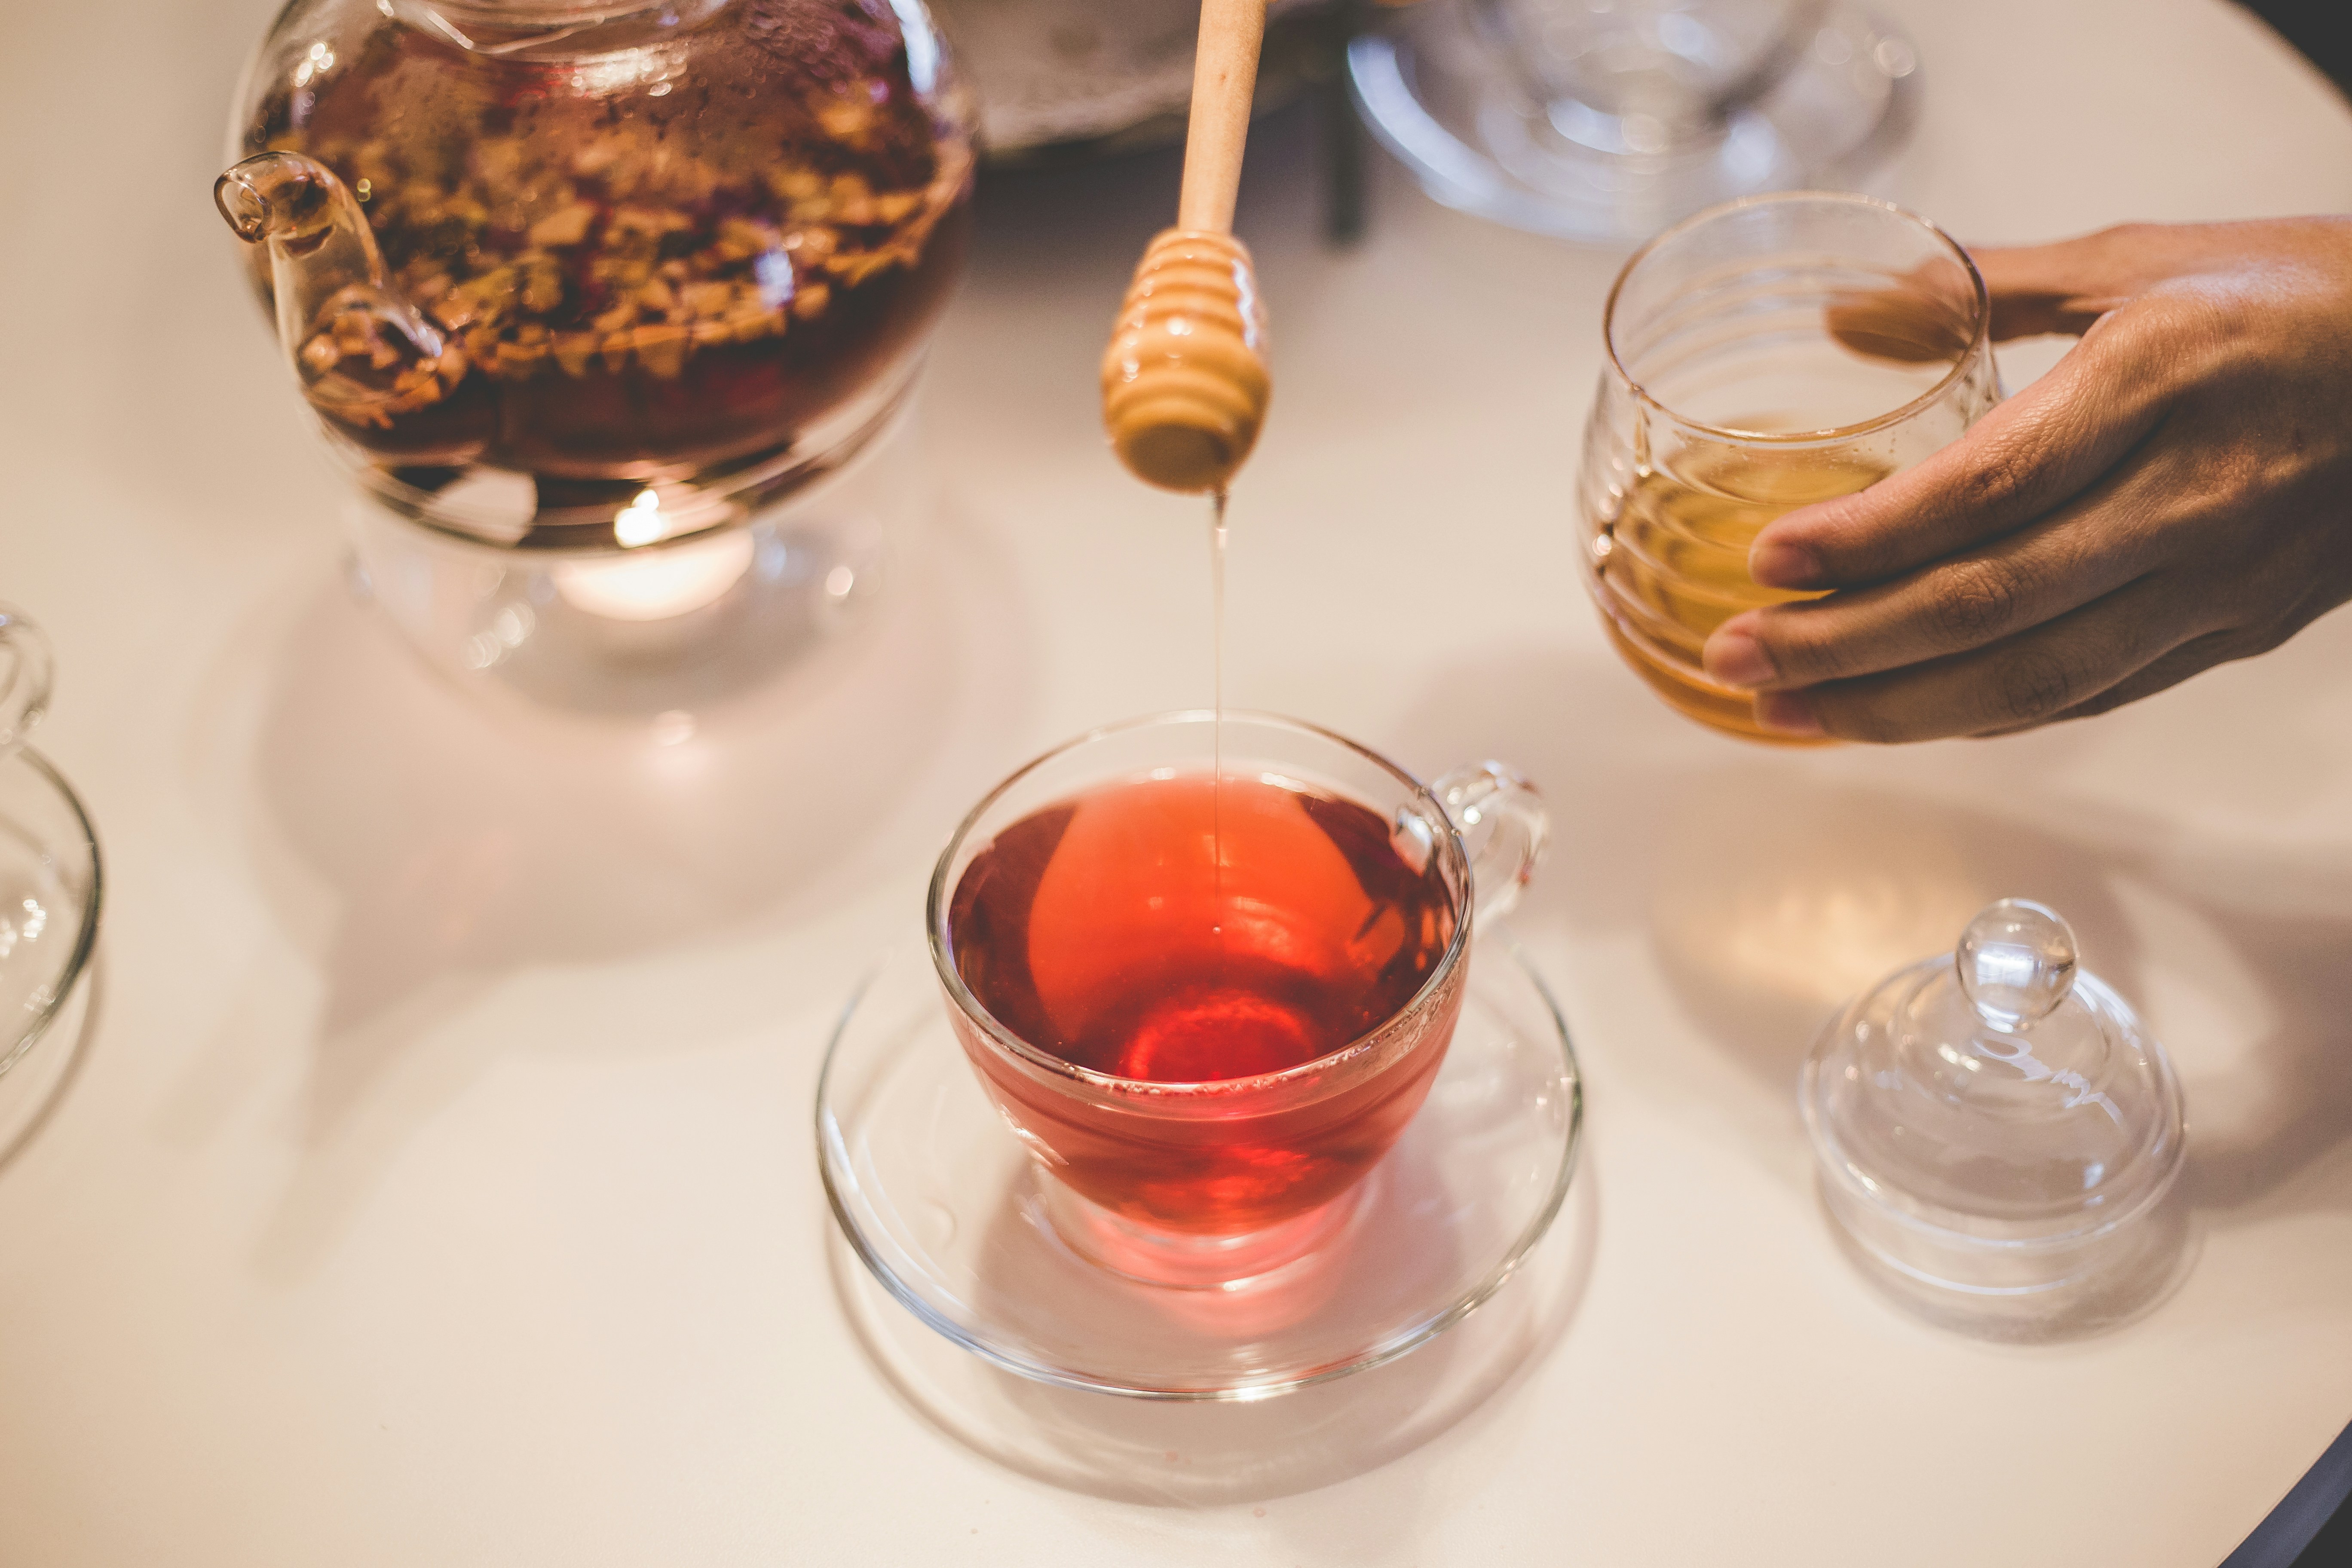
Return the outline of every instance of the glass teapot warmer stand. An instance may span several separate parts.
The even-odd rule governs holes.
[[[749,510],[732,504],[730,521],[662,538],[664,489],[650,485],[590,542],[541,544],[529,528],[535,499],[529,476],[474,469],[443,493],[440,505],[471,510],[465,530],[421,520],[372,494],[356,494],[344,508],[359,595],[374,601],[431,666],[466,689],[498,688],[539,704],[580,712],[648,718],[691,711],[754,689],[859,621],[887,579],[892,554],[921,529],[931,495],[911,409],[901,406],[848,462],[775,500]],[[501,521],[516,542],[496,542]]]

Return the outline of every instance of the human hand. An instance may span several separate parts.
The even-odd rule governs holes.
[[[1717,679],[1755,690],[1759,722],[1781,732],[1885,742],[1995,734],[2099,712],[2160,690],[2214,664],[2266,651],[2352,595],[2352,219],[2309,218],[2206,226],[2129,226],[2053,245],[1974,252],[1990,293],[1995,339],[2060,331],[2083,338],[2052,371],[1923,463],[1851,496],[1791,510],[1759,532],[1748,563],[1758,584],[1831,594],[1733,616],[1705,644],[1704,666]]]

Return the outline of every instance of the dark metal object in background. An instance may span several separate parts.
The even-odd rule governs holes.
[[[932,7],[980,100],[984,157],[995,168],[1082,163],[1177,144],[1185,135],[1198,9],[1192,0],[1140,0],[1125,5],[1091,0],[932,0]],[[1270,0],[1255,107],[1261,116],[1312,92],[1332,14],[1350,0]]]
[[[1197,10],[1186,0],[1155,0],[1124,8],[1090,0],[1030,0],[1024,5],[989,4],[987,0],[933,0],[933,5],[982,100],[985,159],[996,170],[1087,163],[1176,145],[1184,136]],[[1348,39],[1374,24],[1380,7],[1367,0],[1271,0],[1255,108],[1261,116],[1307,99],[1315,105],[1325,232],[1333,245],[1353,245],[1365,232],[1368,134],[1356,116],[1347,84]]]
[[[2344,0],[2241,0],[2241,4],[2267,21],[2280,35],[2308,57],[2345,91],[2352,94],[2352,5]]]
[[[1317,102],[1325,203],[1325,238],[1332,246],[1345,247],[1361,241],[1367,227],[1366,163],[1370,137],[1355,109],[1348,80],[1348,47],[1350,39],[1372,24],[1369,0],[1340,0],[1317,18],[1319,35],[1310,76]]]
[[[2309,1515],[2325,1507],[2333,1510],[2292,1561],[2294,1568],[2338,1568],[2352,1561],[2352,1504],[2343,1501],[2347,1488],[2352,1488],[2352,1428],[2348,1428],[2293,1493],[2226,1563],[2223,1568],[2267,1568],[2288,1560],[2294,1536],[2311,1528]],[[2309,58],[2344,91],[2352,95],[2352,5],[2346,0],[2240,0]]]
[[[2343,1500],[2352,1485],[2352,1428],[2348,1428],[2284,1501],[2226,1562],[2222,1568],[2268,1568],[2292,1562],[2294,1568],[2339,1568],[2352,1561],[2352,1504]],[[2346,0],[2239,0],[2314,62],[2343,91],[2352,95],[2352,5]],[[2310,1535],[2315,1513],[2324,1520]],[[2297,1555],[2296,1539],[2306,1541]]]
[[[2352,1561],[2352,1508],[2343,1504],[2347,1489],[2352,1488],[2352,1428],[2347,1428],[2270,1514],[2221,1564],[2222,1568],[2337,1568]]]

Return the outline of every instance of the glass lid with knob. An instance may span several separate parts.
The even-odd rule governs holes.
[[[2081,968],[2074,932],[2054,910],[2023,900],[2002,900],[1983,910],[1960,934],[1954,952],[1906,966],[1853,1001],[1822,1034],[1805,1067],[1801,1101],[1831,1213],[1866,1253],[1914,1282],[1985,1297],[2028,1297],[2082,1283],[2116,1267],[2137,1247],[2137,1228],[2173,1184],[2184,1158],[2182,1093],[2167,1056],[2117,993]]]

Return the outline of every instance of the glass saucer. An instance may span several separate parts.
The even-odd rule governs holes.
[[[1241,1401],[1107,1398],[1014,1375],[936,1332],[902,1307],[860,1260],[837,1226],[829,1234],[828,1260],[840,1308],[874,1369],[904,1404],[934,1428],[992,1462],[1057,1488],[1117,1500],[1160,1506],[1216,1507],[1311,1492],[1371,1470],[1420,1448],[1471,1415],[1528,1387],[1529,1373],[1568,1332],[1590,1281],[1598,1237],[1596,1184],[1589,1178],[1574,1183],[1559,1217],[1495,1298],[1420,1351],[1371,1370],[1272,1398]]]
[[[1046,1216],[1046,1178],[989,1103],[952,1033],[933,970],[919,947],[892,954],[853,1000],[832,1040],[817,1092],[821,1174],[844,1236],[882,1287],[929,1327],[1006,1371],[1061,1387],[1162,1400],[1256,1400],[1394,1361],[1458,1322],[1499,1290],[1559,1214],[1575,1168],[1581,1120],[1581,1079],[1566,1026],[1548,991],[1506,939],[1486,938],[1475,945],[1461,1021],[1427,1101],[1394,1148],[1361,1185],[1354,1214],[1325,1249],[1262,1279],[1223,1289],[1186,1289],[1146,1284],[1088,1263],[1062,1241]]]
[[[1767,85],[1709,120],[1706,128],[1661,140],[1634,127],[1643,115],[1612,116],[1567,92],[1549,97],[1529,58],[1541,43],[1504,34],[1515,9],[1486,0],[1428,0],[1383,30],[1360,35],[1349,47],[1349,79],[1360,113],[1374,134],[1438,202],[1494,222],[1568,239],[1598,243],[1639,241],[1706,207],[1759,192],[1834,187],[1869,171],[1908,131],[1918,85],[1916,54],[1899,30],[1845,0],[1826,0],[1794,37]],[[1702,34],[1682,43],[1702,59],[1717,47]],[[1693,17],[1674,15],[1685,32],[1700,32]]]

